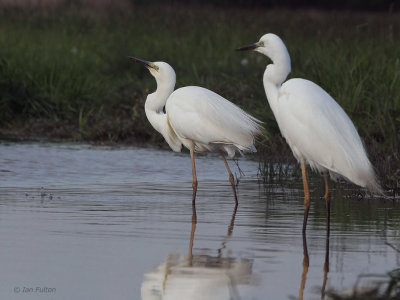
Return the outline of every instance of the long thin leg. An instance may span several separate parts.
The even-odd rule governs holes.
[[[325,299],[325,291],[327,279],[327,277],[329,270],[329,248],[330,226],[330,196],[328,178],[329,180],[328,172],[324,172],[325,189],[325,193],[324,197],[326,202],[326,214],[327,219],[326,226],[327,226],[326,233],[326,244],[325,259],[323,271],[324,271],[324,278],[322,287],[321,292],[321,299]]]
[[[192,204],[194,207],[195,203],[196,196],[197,190],[197,185],[198,185],[196,173],[195,161],[194,152],[193,150],[190,150],[190,154],[192,163],[192,172],[193,180],[192,182],[193,194]]]
[[[228,227],[227,234],[222,243],[222,247],[219,249],[218,250],[218,257],[221,257],[222,253],[222,250],[226,248],[226,244],[230,237],[231,237],[233,230],[236,214],[238,206],[239,205],[235,205],[232,215],[230,224]]]
[[[325,258],[323,270],[324,273],[323,282],[321,290],[321,299],[325,299],[325,293],[326,285],[328,277],[329,267],[329,228],[328,226],[326,237],[326,241]]]
[[[304,232],[303,237],[303,260],[302,264],[303,270],[301,277],[301,283],[299,291],[299,300],[303,300],[303,293],[305,288],[307,276],[309,265],[309,258],[307,244],[306,238],[306,234]]]
[[[194,203],[193,202],[192,209],[192,222],[190,239],[188,255],[190,260],[192,259],[192,253],[194,240],[194,236],[196,228],[197,220],[196,208]]]
[[[234,176],[232,174],[227,161],[223,152],[221,150],[220,153],[224,162],[229,175],[229,180],[231,184],[234,196],[235,203],[236,207],[238,205],[238,201],[236,191],[234,180]]]
[[[239,206],[235,205],[232,215],[231,220],[231,222],[228,228],[227,235],[227,237],[230,237],[232,235],[235,219],[237,211],[237,207]]]
[[[328,199],[330,195],[329,190],[329,175],[327,171],[324,171],[324,175],[325,189],[325,193],[324,197],[327,202],[327,198]]]
[[[328,172],[325,171],[324,173],[325,189],[325,195],[324,195],[326,207],[327,223],[327,234],[329,237],[330,223],[330,198],[329,185],[329,181],[328,183],[329,177]]]
[[[302,175],[304,191],[304,212],[303,231],[303,235],[305,234],[307,223],[309,209],[310,203],[310,199],[308,183],[307,178],[306,170],[306,166],[304,162],[302,162],[301,165]]]

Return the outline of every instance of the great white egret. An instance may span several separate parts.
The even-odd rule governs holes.
[[[264,87],[269,104],[279,126],[282,135],[289,145],[296,159],[300,162],[301,166],[305,198],[304,203],[304,211],[303,233],[305,232],[309,208],[309,191],[306,173],[306,162],[313,169],[324,173],[325,187],[325,197],[327,209],[329,209],[329,198],[328,171],[332,178],[343,177],[356,184],[366,188],[373,192],[382,194],[382,190],[378,182],[372,165],[369,160],[357,131],[350,119],[344,111],[326,91],[316,84],[308,80],[297,78],[284,82],[291,70],[290,56],[284,43],[277,35],[269,33],[262,36],[259,42],[238,48],[237,50],[254,50],[267,56],[272,60],[272,64],[267,65],[263,78]]]
[[[156,80],[157,88],[155,92],[148,95],[145,104],[145,113],[150,123],[165,139],[174,152],[180,152],[183,145],[189,149],[192,162],[193,190],[193,203],[194,203],[197,190],[197,180],[194,153],[211,151],[220,153],[227,169],[236,204],[238,204],[233,176],[225,157],[225,151],[231,159],[237,152],[256,151],[254,144],[255,137],[261,134],[261,122],[221,96],[207,89],[196,86],[191,86],[180,88],[174,91],[176,80],[176,75],[173,69],[167,62],[151,62],[129,56],[128,58],[145,66]],[[163,110],[165,106],[165,114]]]

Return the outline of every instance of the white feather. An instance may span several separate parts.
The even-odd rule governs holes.
[[[211,151],[225,151],[229,157],[233,157],[237,151],[255,151],[254,142],[256,136],[261,134],[261,122],[221,96],[204,88],[193,86],[184,87],[174,91],[176,80],[176,74],[172,67],[164,62],[157,62],[153,63],[130,57],[135,61],[146,65],[157,82],[157,90],[153,93],[148,95],[145,104],[145,112],[148,119],[154,129],[161,133],[171,148],[177,152],[181,152],[182,144],[190,150],[198,152]],[[163,109],[165,106],[165,114]]]
[[[129,58],[146,66],[157,81],[157,90],[146,97],[145,108],[146,116],[154,129],[161,133],[173,151],[181,152],[182,144],[190,150],[192,165],[193,204],[196,198],[197,186],[197,181],[194,152],[213,151],[220,151],[229,175],[229,180],[232,187],[236,205],[238,204],[234,180],[233,176],[223,153],[224,150],[232,158],[237,151],[254,151],[254,141],[256,136],[261,134],[261,122],[254,118],[232,103],[212,91],[200,87],[192,86],[181,88],[175,91],[176,75],[172,67],[164,62],[151,62],[133,57]]]
[[[313,168],[322,171],[327,170],[331,172],[334,177],[339,174],[358,185],[365,187],[371,187],[375,181],[375,177],[372,165],[369,161],[361,140],[351,120],[340,106],[335,102],[333,98],[320,87],[312,82],[304,79],[291,79],[282,85],[279,94],[276,117],[283,135],[292,149],[294,154],[299,161],[304,160]]]
[[[321,171],[329,171],[333,178],[341,176],[376,193],[382,193],[373,168],[368,158],[361,140],[351,120],[344,111],[327,92],[313,82],[302,79],[291,79],[284,83],[291,70],[290,56],[285,45],[279,37],[273,34],[265,34],[253,48],[245,47],[241,49],[253,49],[271,58],[273,63],[268,65],[264,73],[263,80],[265,91],[271,108],[274,114],[282,134],[289,145],[294,155],[298,161],[307,163],[314,169]]]
[[[255,137],[261,133],[260,121],[251,116],[235,105],[219,95],[211,91],[204,88],[194,86],[190,86],[175,90],[168,99],[166,106],[166,111],[168,118],[175,133],[185,146],[189,148],[187,144],[187,139],[194,142],[196,151],[214,151],[221,148],[227,152],[231,158],[236,150],[243,151],[253,151]]]

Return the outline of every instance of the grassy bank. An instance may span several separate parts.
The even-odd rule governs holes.
[[[127,6],[122,9],[105,7],[96,9],[56,6],[39,10],[1,7],[0,12],[0,138],[16,139],[37,138],[66,139],[102,142],[148,142],[162,145],[163,141],[147,122],[143,110],[146,93],[155,89],[155,82],[145,69],[128,61],[125,56],[132,55],[153,61],[160,60],[167,61],[175,68],[177,75],[177,86],[198,85],[211,89],[231,100],[265,122],[266,138],[260,142],[260,148],[265,158],[278,153],[291,154],[281,139],[276,122],[267,104],[262,84],[262,75],[268,60],[254,53],[238,53],[232,50],[238,46],[256,41],[266,32],[274,32],[281,36],[286,43],[292,58],[292,77],[302,77],[315,81],[329,92],[352,118],[385,185],[391,188],[399,188],[400,166],[400,14],[385,14],[303,11],[221,9],[207,7]]]

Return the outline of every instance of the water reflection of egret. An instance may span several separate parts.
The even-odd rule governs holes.
[[[207,300],[240,299],[240,294],[238,288],[239,285],[251,285],[252,260],[242,258],[226,257],[223,256],[223,251],[226,247],[226,243],[232,233],[236,211],[236,206],[232,216],[231,222],[228,228],[228,232],[216,256],[200,254],[193,254],[193,245],[196,226],[196,213],[194,205],[193,210],[192,225],[189,246],[188,255],[170,254],[167,258],[166,262],[160,264],[153,270],[145,274],[145,278],[141,288],[142,300],[191,299]]]
[[[180,152],[183,145],[190,150],[193,176],[193,200],[194,202],[197,189],[197,179],[195,165],[194,152],[204,152],[211,151],[220,153],[227,169],[235,199],[237,205],[237,199],[233,176],[225,157],[226,152],[231,159],[237,151],[255,151],[254,142],[255,137],[261,134],[261,122],[221,96],[207,89],[195,86],[191,86],[180,88],[174,91],[176,76],[174,71],[170,65],[164,62],[150,62],[132,57],[128,57],[134,61],[143,64],[155,78],[157,83],[157,90],[153,93],[148,95],[145,104],[145,113],[150,123],[158,132],[162,134],[173,151]]]
[[[289,145],[295,157],[301,164],[305,198],[304,203],[305,210],[304,215],[303,232],[305,232],[309,207],[309,192],[306,174],[306,162],[312,168],[324,173],[325,185],[325,201],[329,203],[328,171],[332,178],[343,177],[358,185],[368,188],[372,192],[382,193],[382,189],[377,181],[373,167],[369,160],[357,131],[352,122],[345,112],[329,94],[319,86],[308,80],[297,78],[284,82],[291,70],[290,56],[284,43],[277,35],[271,33],[262,36],[259,42],[236,49],[239,50],[254,50],[267,56],[273,61],[267,67],[264,73],[263,82],[268,101],[283,136]]]

